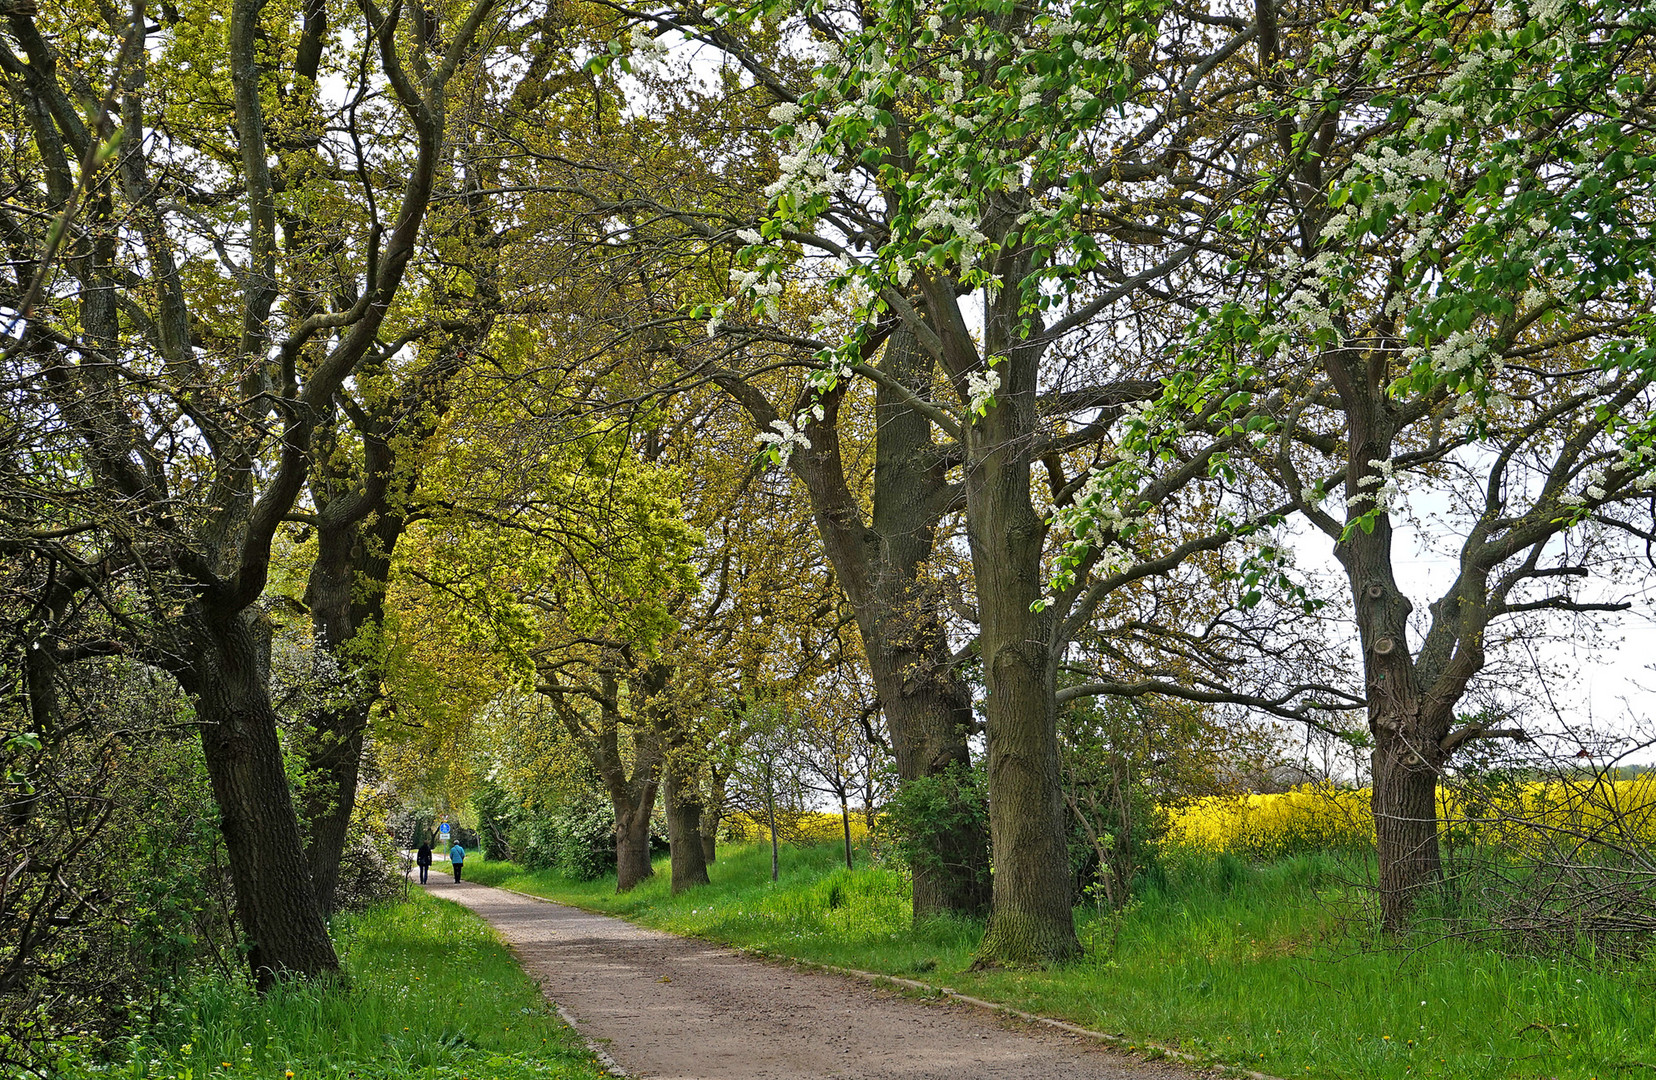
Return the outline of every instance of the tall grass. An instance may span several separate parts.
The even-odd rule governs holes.
[[[577,884],[547,873],[527,874],[508,864],[491,864],[477,879],[632,918],[643,924],[807,960],[913,977],[1125,1036],[1136,1043],[1155,1042],[1284,1077],[1407,1078],[1603,1077],[1645,1075],[1656,1060],[1656,962],[1603,963],[1590,956],[1548,959],[1503,956],[1476,943],[1460,941],[1379,942],[1364,927],[1365,893],[1347,883],[1367,877],[1365,864],[1328,855],[1299,855],[1256,866],[1233,854],[1180,856],[1140,882],[1138,898],[1122,913],[1077,908],[1078,931],[1088,951],[1081,961],[1050,971],[967,971],[982,926],[957,919],[910,925],[908,888],[900,874],[879,867],[846,872],[837,847],[784,849],[782,882],[770,883],[768,848],[727,847],[711,870],[713,886],[669,897],[666,866],[631,894],[615,895],[613,879]]]
[[[259,998],[241,980],[208,979],[193,983],[155,1014],[148,1026],[121,1045],[96,1052],[91,1047],[68,1048],[60,1072],[65,1077],[195,1080],[242,1077],[351,1078],[358,1080],[590,1080],[605,1075],[580,1040],[557,1016],[487,924],[465,909],[415,892],[412,901],[335,922],[347,976],[334,984],[288,983]]]

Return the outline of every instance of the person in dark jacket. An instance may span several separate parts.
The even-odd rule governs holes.
[[[427,883],[427,879],[433,856],[431,845],[427,840],[422,842],[417,852],[416,861],[419,867],[420,883],[423,885]]]

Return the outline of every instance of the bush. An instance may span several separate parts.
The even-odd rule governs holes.
[[[511,835],[518,825],[523,810],[508,788],[492,780],[481,783],[472,796],[472,805],[478,820],[478,838],[489,859],[501,861],[511,861],[517,857],[511,842]]]
[[[39,732],[21,726],[35,718],[15,712],[0,713],[0,970],[0,1068],[37,1069],[63,1040],[100,1044],[123,1030],[179,979],[206,965],[224,968],[238,964],[230,894],[216,811],[198,746],[183,722],[190,716],[174,685],[144,669],[113,661],[80,666],[57,677],[65,714]]]
[[[389,823],[387,796],[383,789],[373,786],[360,787],[342,854],[334,898],[336,912],[359,912],[394,899],[401,893],[406,877],[403,854],[395,831]]]
[[[615,831],[616,819],[613,807],[606,802],[595,802],[568,807],[550,819],[551,867],[573,880],[592,880],[616,871]]]
[[[946,854],[939,851],[936,837],[965,834],[972,830],[986,839],[988,834],[988,805],[986,779],[982,767],[964,768],[957,765],[940,774],[904,781],[877,821],[874,839],[878,850],[893,854],[910,869],[923,868],[955,875],[967,867],[948,864]],[[988,859],[983,859],[974,865],[987,869]]]
[[[568,802],[554,809],[524,810],[516,818],[508,842],[518,864],[529,870],[553,870],[574,881],[592,880],[615,872],[616,866],[614,809],[605,797],[592,796],[585,799]],[[660,820],[653,820],[651,826],[651,853],[660,853],[668,850],[664,827]]]

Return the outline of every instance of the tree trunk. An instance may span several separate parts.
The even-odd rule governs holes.
[[[379,694],[382,672],[374,646],[352,648],[364,627],[378,628],[383,619],[383,593],[389,573],[390,554],[402,532],[403,518],[382,512],[371,524],[372,536],[364,536],[364,517],[374,505],[383,511],[383,498],[337,499],[323,510],[318,535],[318,555],[309,575],[305,597],[316,633],[316,663],[323,702],[308,712],[298,748],[306,766],[299,797],[311,875],[324,917],[331,917],[342,857],[357,794],[361,758],[370,711]],[[322,479],[312,480],[313,496],[322,495]]]
[[[1379,890],[1382,928],[1391,932],[1408,927],[1419,901],[1443,881],[1436,806],[1437,775],[1435,769],[1422,761],[1401,739],[1388,734],[1378,739],[1373,754],[1372,809],[1376,828]]]
[[[236,898],[236,912],[248,942],[247,960],[256,984],[262,991],[287,974],[310,977],[336,972],[339,966],[311,880],[277,734],[277,718],[270,701],[256,612],[243,611],[224,620],[199,623],[191,664],[177,673],[182,687],[195,699],[205,760],[217,804]]]
[[[1080,952],[1071,906],[1071,882],[1056,739],[1041,672],[1026,654],[1044,650],[1044,643],[1023,638],[1011,641],[990,633],[986,617],[984,639],[986,655],[994,658],[989,677],[988,725],[990,806],[989,823],[995,862],[992,911],[974,963],[979,967],[1042,965],[1071,958]]]
[[[300,751],[305,760],[306,774],[300,797],[300,815],[306,826],[306,856],[319,909],[325,919],[333,916],[337,884],[359,784],[359,771],[368,716],[368,704],[357,700],[342,708],[319,710],[302,736]]]
[[[671,893],[675,895],[693,887],[709,884],[704,838],[700,830],[702,806],[694,785],[682,784],[674,770],[670,766],[662,778],[671,856]]]
[[[1424,693],[1441,661],[1418,668],[1407,637],[1413,605],[1397,586],[1393,568],[1393,531],[1388,514],[1380,511],[1365,529],[1357,521],[1371,507],[1356,501],[1348,510],[1347,534],[1334,548],[1347,575],[1363,652],[1369,729],[1374,740],[1371,801],[1377,836],[1377,856],[1382,927],[1390,932],[1406,928],[1421,897],[1442,881],[1436,817],[1436,776],[1445,759],[1440,742],[1448,733],[1459,691]],[[1391,458],[1395,426],[1383,389],[1362,377],[1354,361],[1328,364],[1346,407],[1349,443],[1346,491],[1367,491],[1379,484],[1378,464]]]
[[[767,763],[766,772],[766,793],[771,852],[771,875],[773,883],[779,880],[779,849],[775,807],[774,781],[770,767]]]
[[[826,421],[810,426],[812,449],[795,454],[792,461],[811,494],[814,516],[828,556],[856,617],[870,671],[885,715],[900,782],[941,775],[971,766],[968,738],[974,726],[970,692],[959,677],[943,622],[941,589],[921,576],[934,550],[937,522],[956,500],[947,481],[947,466],[932,439],[930,422],[889,388],[879,388],[876,401],[876,453],[871,520],[864,525],[860,501],[847,488],[836,428],[838,398],[826,400]],[[981,916],[990,899],[988,838],[977,813],[964,811],[950,816],[966,824],[938,831],[929,841],[938,856],[934,864],[914,868],[913,917],[943,913]],[[894,378],[929,394],[933,365],[909,331],[896,332],[886,346],[882,367]]]
[[[653,874],[650,853],[650,823],[654,802],[654,784],[649,784],[648,802],[642,800],[629,807],[619,800],[614,801],[616,813],[617,893],[627,893]]]
[[[723,818],[725,803],[726,770],[715,761],[708,764],[707,776],[709,785],[705,793],[707,797],[703,806],[700,830],[705,861],[709,866],[716,862],[716,842],[717,832]]]
[[[1007,383],[1002,400],[968,429],[967,500],[968,533],[978,592],[981,652],[986,682],[989,820],[994,866],[992,911],[974,963],[978,966],[1041,965],[1066,960],[1081,952],[1074,926],[1058,739],[1052,616],[1030,610],[1042,595],[1042,523],[1030,500],[1030,467],[1021,447],[1034,430],[1035,363],[1032,356],[1016,349],[1003,367]]]
[[[718,807],[704,806],[699,829],[705,864],[711,865],[716,862],[717,850],[716,835],[722,816]]]
[[[840,802],[842,814],[842,823],[844,839],[844,849],[846,865],[848,870],[854,870],[851,840],[850,819],[848,802],[842,795]]]

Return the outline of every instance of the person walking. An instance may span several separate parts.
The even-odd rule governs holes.
[[[426,884],[433,857],[431,845],[428,840],[423,840],[417,851],[416,861],[418,865],[420,881],[422,885]]]
[[[451,848],[449,854],[456,884],[461,882],[463,861],[465,856],[465,850],[457,841]]]

